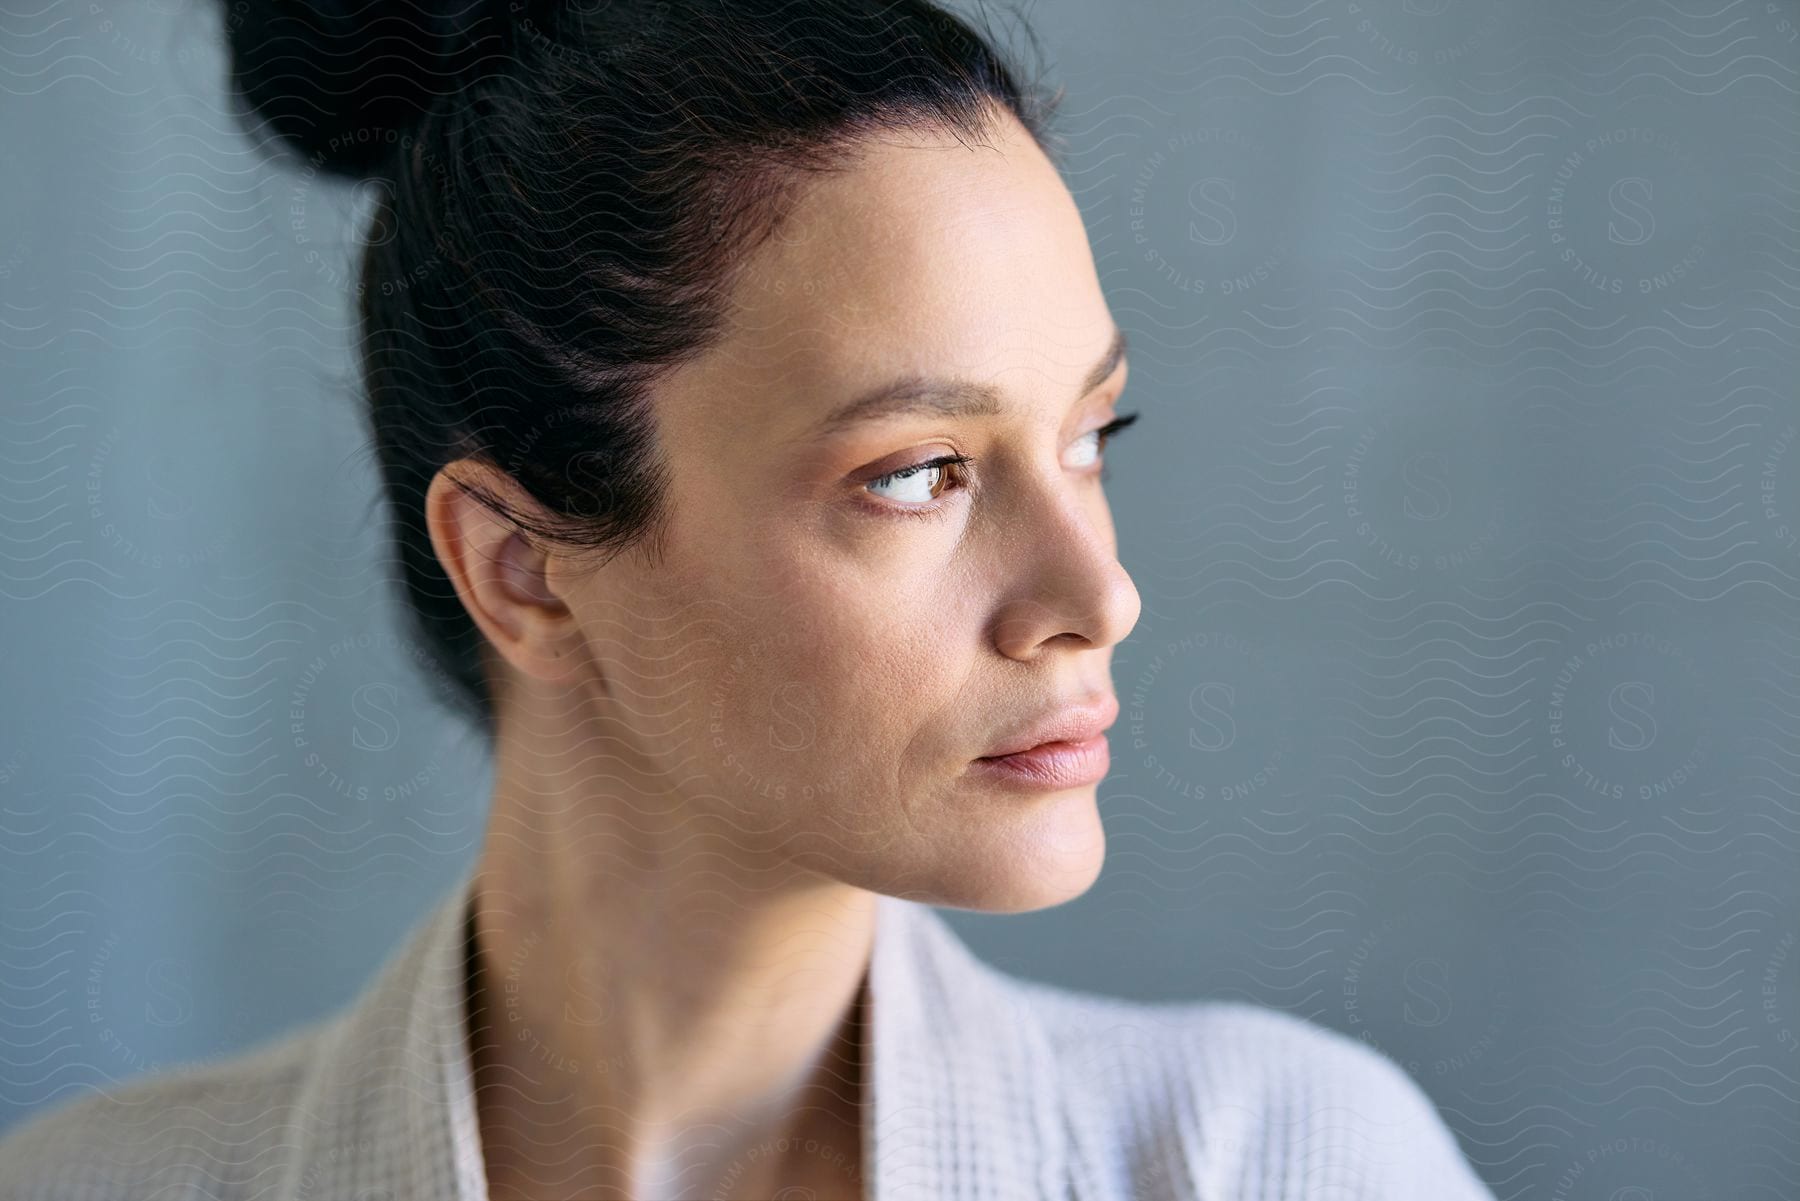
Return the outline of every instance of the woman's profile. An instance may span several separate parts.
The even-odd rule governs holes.
[[[1150,1199],[1472,1201],[1489,1197],[1423,1092],[1380,1052],[1288,1013],[1236,1002],[1139,1003],[1017,979],[975,958],[931,906],[1017,914],[1079,898],[1100,874],[1106,843],[1095,798],[1117,709],[1110,660],[1141,612],[1103,487],[1104,451],[1138,416],[1121,410],[1127,343],[1104,298],[1079,210],[1054,161],[1053,108],[973,25],[923,0],[240,2],[222,6],[244,118],[293,162],[381,184],[357,284],[360,369],[411,619],[493,747],[492,809],[476,863],[345,1010],[229,1060],[151,1075],[37,1116],[0,1143],[0,1195],[34,1201],[169,1198],[377,1201],[580,1198]]]

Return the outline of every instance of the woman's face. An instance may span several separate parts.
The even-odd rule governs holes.
[[[1093,432],[1113,418],[1126,373],[1078,211],[1054,166],[1012,121],[991,149],[926,135],[870,147],[857,168],[817,178],[778,234],[746,263],[726,340],[658,385],[654,395],[658,440],[669,471],[667,533],[661,558],[624,555],[565,585],[605,695],[635,764],[691,808],[729,821],[740,853],[758,864],[783,860],[869,890],[994,912],[1041,908],[1081,894],[1099,874],[1105,845],[1093,785],[1022,788],[970,766],[1060,709],[1112,701],[1111,652],[1139,618],[1140,598],[1120,562]],[[840,407],[905,378],[943,393],[956,380],[993,393],[973,411],[893,406],[833,422]],[[972,463],[878,478],[953,453]]]

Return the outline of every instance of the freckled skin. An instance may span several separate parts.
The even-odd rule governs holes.
[[[839,1150],[856,1147],[859,1055],[845,1018],[865,971],[874,892],[999,913],[1059,905],[1091,887],[1105,854],[1094,786],[1033,793],[1001,791],[964,776],[966,766],[1049,707],[1110,693],[1112,649],[1137,623],[1140,597],[1118,559],[1111,511],[1081,437],[1114,417],[1125,367],[1085,398],[1075,393],[1114,332],[1077,207],[1054,167],[1009,116],[988,147],[922,132],[868,145],[854,168],[810,182],[778,234],[744,264],[725,341],[657,384],[653,408],[672,514],[661,558],[626,553],[601,566],[532,548],[438,477],[426,502],[433,545],[487,640],[500,717],[490,829],[478,870],[477,920],[490,1038],[476,1036],[484,1092],[481,1119],[491,1185],[605,1196],[669,1193],[760,1195],[821,1175],[819,1165],[742,1151],[768,1137],[817,1131]],[[1000,389],[1008,409],[997,417],[897,416],[814,442],[811,429],[829,410],[869,388],[911,373],[968,378]],[[932,500],[928,481],[864,490],[869,478],[952,452],[976,460]],[[604,1074],[554,1071],[552,1054],[610,1066]],[[719,1128],[688,1134],[705,1121],[741,1130],[742,1144],[719,1145]],[[923,499],[931,517],[881,516]],[[518,1043],[510,1031],[526,1023],[543,1051]]]

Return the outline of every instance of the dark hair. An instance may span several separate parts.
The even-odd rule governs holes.
[[[838,170],[853,161],[859,139],[882,131],[930,128],[981,139],[997,113],[1011,113],[1054,161],[1061,155],[1049,122],[1061,99],[1025,85],[984,34],[925,0],[266,0],[225,0],[232,83],[253,137],[270,133],[322,173],[382,183],[359,267],[359,356],[369,419],[414,628],[454,686],[449,699],[492,735],[494,715],[478,632],[432,550],[423,517],[423,495],[445,463],[471,456],[503,469],[543,510],[525,513],[484,489],[466,490],[528,535],[592,551],[657,553],[667,476],[657,448],[647,388],[659,372],[699,353],[719,336],[735,266],[777,229],[805,173]]]

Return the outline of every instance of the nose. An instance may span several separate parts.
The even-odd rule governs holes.
[[[1043,492],[1016,528],[1008,544],[1018,552],[1007,590],[993,620],[994,643],[1001,653],[1024,662],[1035,658],[1048,646],[1061,645],[1082,649],[1110,647],[1123,639],[1135,626],[1141,613],[1141,597],[1118,558],[1107,503],[1097,488],[1083,494],[1063,483],[1057,490]]]

